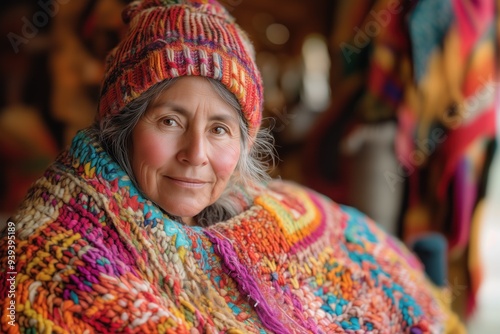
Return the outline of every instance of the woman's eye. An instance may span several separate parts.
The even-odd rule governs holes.
[[[227,132],[226,128],[225,128],[221,126],[217,126],[215,127],[214,127],[212,131],[213,131],[213,133],[218,135],[222,135],[226,133],[227,133]]]
[[[170,127],[178,125],[176,121],[174,119],[168,118],[166,118],[162,120],[162,124],[163,124]]]

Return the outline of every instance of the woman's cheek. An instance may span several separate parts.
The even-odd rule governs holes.
[[[239,145],[230,145],[232,146],[227,146],[223,148],[218,148],[214,161],[216,165],[217,174],[224,178],[227,178],[231,176],[239,160],[240,156],[240,152]]]
[[[139,138],[140,144],[137,148],[139,152],[136,153],[137,155],[142,157],[147,163],[149,165],[153,167],[158,167],[164,165],[168,157],[167,153],[171,148],[165,144],[165,138],[159,134],[152,132],[143,132]]]

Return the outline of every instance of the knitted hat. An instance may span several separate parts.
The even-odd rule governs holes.
[[[128,33],[118,46],[108,56],[104,80],[101,90],[98,119],[121,112],[124,107],[157,83],[167,79],[184,76],[204,76],[218,80],[232,92],[239,102],[248,125],[250,135],[254,137],[260,125],[262,114],[263,90],[261,77],[254,60],[254,51],[249,39],[222,5],[213,0],[196,0],[190,1],[176,0],[146,0],[133,2],[123,11],[123,19],[129,26]]]

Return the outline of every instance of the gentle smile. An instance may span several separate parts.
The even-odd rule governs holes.
[[[190,188],[199,188],[204,186],[207,182],[203,181],[203,180],[187,178],[179,177],[174,177],[166,176],[166,178],[170,179],[172,182],[180,186]]]

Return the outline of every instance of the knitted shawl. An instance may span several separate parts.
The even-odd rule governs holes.
[[[463,327],[445,305],[443,296],[431,287],[418,262],[402,245],[353,208],[342,206],[311,190],[292,183],[274,181],[261,188],[257,195],[247,199],[249,205],[241,214],[207,228],[185,226],[172,220],[135,188],[129,178],[103,149],[89,131],[82,131],[74,139],[71,148],[60,156],[33,186],[12,221],[15,225],[15,256],[7,251],[10,245],[4,231],[0,246],[2,263],[0,300],[1,332],[18,333],[275,333],[461,333]],[[3,265],[14,258],[15,268]],[[16,284],[4,283],[13,277]]]

